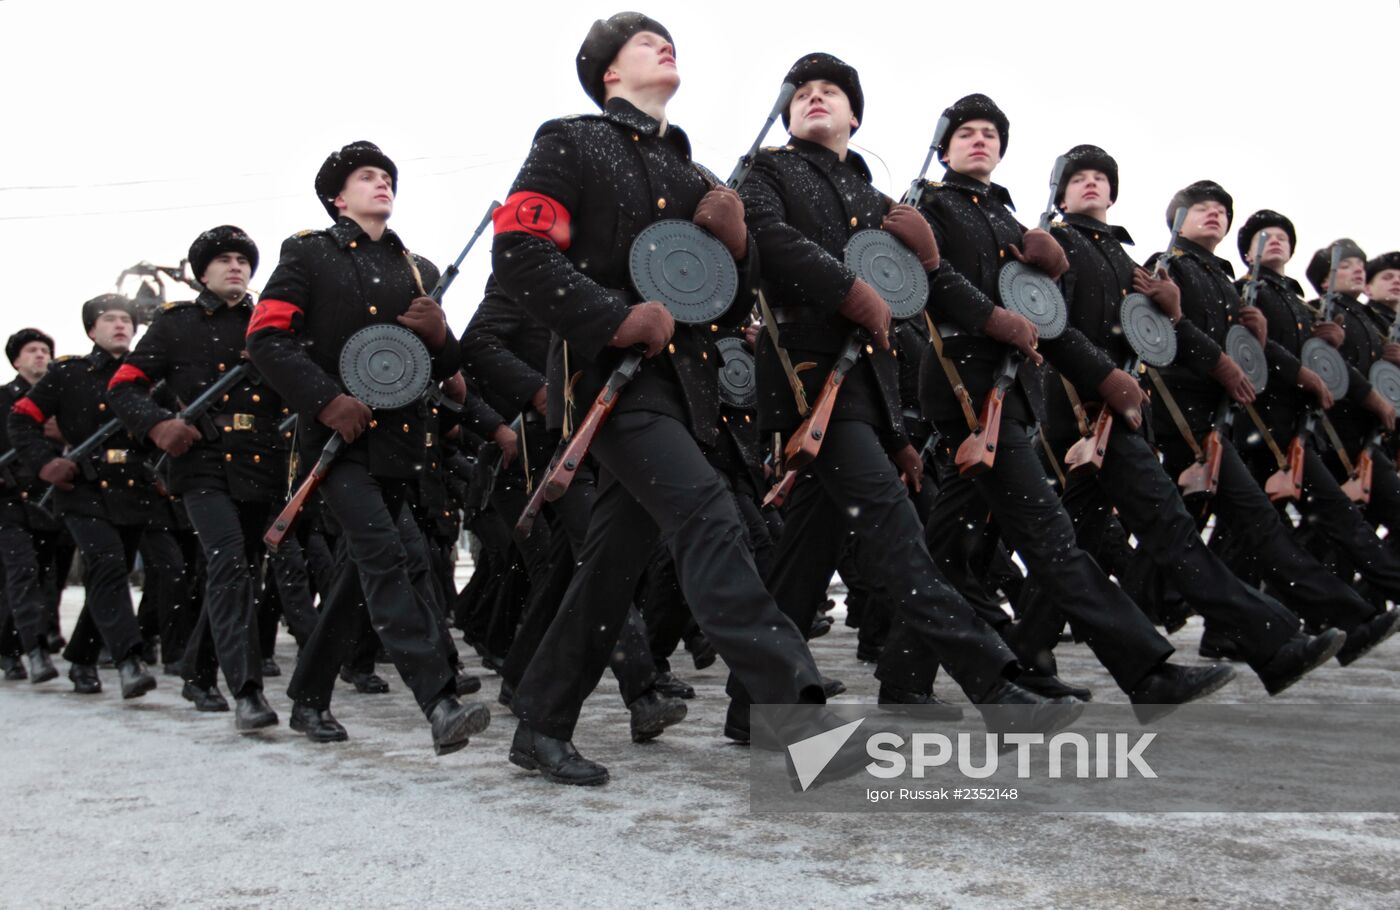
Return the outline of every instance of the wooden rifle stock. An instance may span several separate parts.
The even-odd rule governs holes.
[[[1374,465],[1369,445],[1363,449],[1356,462],[1354,470],[1349,480],[1342,485],[1342,490],[1352,502],[1362,505],[1368,505],[1371,497]]]
[[[326,444],[311,471],[292,496],[264,535],[263,540],[268,549],[275,552],[280,546],[290,532],[297,518],[310,497],[324,480],[332,463],[345,443],[342,437],[336,432]]]
[[[546,482],[541,482],[533,491],[514,527],[513,534],[516,541],[523,542],[528,538],[546,500],[546,492],[548,488]],[[563,454],[562,450],[557,450],[545,473],[545,478],[549,477],[562,460]]]
[[[1286,467],[1270,476],[1265,486],[1265,491],[1271,502],[1295,500],[1301,495],[1305,457],[1302,436],[1298,435],[1291,441],[1287,457]]]
[[[1202,494],[1208,497],[1213,496],[1218,488],[1220,466],[1222,455],[1222,438],[1219,429],[1212,429],[1206,438],[1203,452],[1204,459],[1194,463],[1182,472],[1178,480],[1183,497],[1195,494]]]
[[[974,477],[986,472],[993,466],[999,438],[1000,424],[1006,390],[999,384],[988,393],[981,413],[978,430],[969,435],[958,448],[955,459],[960,475]]]
[[[629,351],[609,378],[587,413],[583,422],[577,426],[557,461],[546,474],[541,483],[546,501],[554,501],[564,495],[576,476],[598,430],[615,408],[623,388],[635,375],[644,356],[636,351]]]
[[[823,443],[840,389],[845,377],[859,356],[862,336],[858,331],[848,336],[844,348],[834,364],[812,409],[784,448],[783,474],[763,500],[763,506],[780,506],[794,485],[799,472],[815,460]]]
[[[1100,411],[1090,435],[1082,438],[1073,445],[1066,454],[1065,461],[1069,475],[1074,476],[1096,473],[1102,466],[1104,457],[1108,446],[1113,420],[1113,410],[1104,404]]]

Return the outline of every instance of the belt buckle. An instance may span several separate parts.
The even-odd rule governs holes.
[[[254,415],[250,414],[235,413],[233,416],[233,422],[232,429],[235,431],[250,431],[254,429]]]
[[[105,462],[109,464],[126,464],[128,460],[128,450],[118,449],[108,449],[105,453]]]

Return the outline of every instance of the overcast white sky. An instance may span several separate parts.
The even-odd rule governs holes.
[[[262,287],[286,235],[327,222],[310,185],[325,154],[353,139],[371,139],[400,167],[400,195],[393,224],[411,248],[446,266],[494,198],[503,198],[539,122],[593,108],[575,78],[574,55],[591,21],[627,7],[555,2],[491,3],[208,0],[0,0],[0,337],[31,323],[55,335],[61,354],[87,351],[77,308],[139,259],[174,265],[200,230],[232,222],[252,234],[264,256],[253,287]],[[1237,223],[1258,207],[1278,208],[1298,225],[1300,251],[1289,270],[1300,281],[1310,252],[1341,235],[1353,236],[1371,255],[1400,247],[1400,179],[1396,172],[1400,6],[1397,1],[1128,3],[1090,2],[828,3],[670,2],[641,7],[672,30],[683,82],[670,116],[692,136],[697,158],[723,175],[750,143],[791,61],[811,50],[831,51],[859,68],[868,103],[859,135],[880,189],[897,196],[918,170],[939,111],[966,92],[985,91],[1012,121],[1008,154],[995,179],[1010,188],[1028,225],[1038,216],[1054,156],[1083,141],[1102,145],[1118,159],[1122,174],[1120,202],[1111,214],[1135,235],[1139,260],[1165,244],[1165,206],[1174,190],[1200,178],[1216,179],[1235,195]],[[445,301],[454,330],[466,325],[489,268],[488,243],[482,242]],[[1220,250],[1236,259],[1233,233]]]

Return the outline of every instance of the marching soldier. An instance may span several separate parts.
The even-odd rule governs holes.
[[[891,206],[872,186],[869,169],[848,142],[864,115],[864,98],[856,69],[830,54],[806,54],[790,68],[785,81],[798,87],[783,118],[792,138],[786,146],[761,152],[743,192],[749,225],[760,252],[765,294],[772,302],[780,343],[791,360],[815,364],[800,375],[811,403],[853,331],[864,330],[870,339],[845,379],[809,475],[796,483],[768,582],[782,608],[805,631],[820,600],[806,584],[805,544],[816,542],[825,569],[834,564],[843,525],[855,535],[861,576],[879,581],[899,579],[886,585],[895,613],[896,630],[877,667],[882,703],[934,705],[927,661],[942,660],[972,703],[1029,705],[1037,721],[1051,728],[1074,718],[1070,701],[1050,703],[1010,681],[1020,669],[1007,646],[942,577],[923,543],[922,528],[905,486],[921,484],[922,460],[905,435],[896,364],[889,337],[891,313],[887,302],[843,263],[843,247],[857,230],[884,227],[913,251],[934,284],[953,274],[940,266],[939,252],[926,222],[910,206]],[[760,339],[757,360],[760,430],[792,434],[801,421],[777,347],[767,333]],[[726,734],[740,739],[748,733],[746,694],[734,688]]]
[[[333,225],[289,237],[248,325],[247,345],[250,357],[267,382],[300,417],[302,464],[312,464],[333,432],[346,443],[318,491],[339,524],[360,577],[367,606],[381,640],[431,725],[435,754],[444,755],[462,748],[489,724],[490,712],[482,703],[459,704],[446,629],[433,605],[430,572],[410,574],[410,550],[424,551],[420,541],[409,540],[417,526],[396,519],[425,461],[427,403],[377,413],[347,393],[339,376],[339,356],[346,341],[358,328],[380,324],[407,326],[423,340],[431,355],[433,379],[446,379],[458,370],[459,350],[440,306],[425,293],[438,274],[429,261],[412,255],[388,224],[398,189],[398,167],[376,145],[361,140],[330,154],[315,177],[315,190]],[[295,704],[293,724],[315,742],[345,739],[345,730],[329,712],[331,695],[348,641],[341,626],[355,621],[354,603],[335,597],[325,607],[288,688]]]
[[[939,242],[952,277],[936,284],[930,291],[930,310],[943,338],[944,355],[954,363],[974,402],[984,400],[1014,350],[1026,358],[1006,399],[993,465],[975,478],[952,471],[941,486],[930,524],[956,516],[963,524],[975,523],[988,508],[996,518],[1008,546],[1024,558],[1031,578],[1070,619],[1071,626],[1136,705],[1174,705],[1192,701],[1218,690],[1233,677],[1233,671],[1176,665],[1168,660],[1174,649],[1127,596],[1077,544],[1071,520],[1048,482],[1031,434],[1044,409],[1036,331],[1026,319],[1010,311],[1001,297],[998,276],[1008,257],[1024,262],[1058,280],[1069,267],[1062,248],[1045,230],[1023,228],[1011,214],[1009,193],[990,179],[1006,150],[1010,121],[988,96],[976,94],[964,97],[943,112],[948,124],[937,149],[946,168],[944,179],[924,192],[920,206]],[[1141,422],[1142,395],[1136,382],[1076,328],[1071,326],[1043,348],[1055,368],[1078,387],[1092,390],[1134,428]],[[954,453],[971,432],[935,349],[928,349],[922,365],[921,400],[942,435],[945,455]]]
[[[1358,299],[1366,285],[1367,266],[1364,252],[1350,239],[1340,239],[1315,253],[1305,274],[1324,299],[1317,302],[1317,308],[1326,317],[1325,302],[1333,302],[1343,327],[1338,347],[1351,369],[1348,394],[1328,412],[1339,438],[1354,466],[1368,447],[1374,464],[1370,499],[1363,514],[1372,525],[1385,525],[1392,531],[1400,530],[1400,482],[1393,459],[1381,446],[1372,444],[1372,438],[1380,428],[1389,434],[1396,428],[1396,411],[1367,378],[1374,362],[1383,359],[1400,365],[1400,344],[1388,341],[1388,326],[1374,309]],[[1329,449],[1322,459],[1338,481],[1350,479],[1335,449]],[[1333,247],[1342,247],[1342,258],[1335,277],[1336,287],[1330,287],[1328,275]]]
[[[608,769],[579,755],[571,741],[581,705],[599,680],[633,599],[643,559],[661,535],[669,535],[681,588],[707,636],[756,699],[768,703],[823,702],[820,679],[800,633],[777,609],[759,578],[729,491],[705,459],[700,444],[714,441],[718,419],[717,353],[708,326],[677,326],[661,302],[638,300],[628,278],[628,251],[637,232],[659,217],[694,220],[718,237],[748,276],[752,247],[737,194],[712,185],[691,160],[688,136],[666,119],[666,106],[679,84],[674,43],[663,25],[639,13],[621,13],[593,24],[578,53],[577,70],[584,89],[602,110],[599,114],[549,121],[541,127],[505,204],[495,212],[494,274],[504,293],[553,332],[547,385],[549,425],[562,428],[571,401],[591,402],[627,349],[640,345],[647,357],[593,440],[591,451],[601,468],[600,487],[576,571],[558,612],[516,690],[511,708],[520,720],[510,751],[510,761],[561,783],[595,785],[608,781]],[[684,701],[664,698],[657,703],[657,726],[683,719]],[[745,292],[720,321],[740,323],[754,300]]]
[[[1233,198],[1214,181],[1199,181],[1177,192],[1166,209],[1168,225],[1180,207],[1188,209],[1176,249],[1150,258],[1147,269],[1166,255],[1168,273],[1180,291],[1182,318],[1177,327],[1179,350],[1175,363],[1161,371],[1162,378],[1180,412],[1165,407],[1153,408],[1153,430],[1169,476],[1177,476],[1196,458],[1186,435],[1205,441],[1225,395],[1239,404],[1252,403],[1256,395],[1245,373],[1223,349],[1229,326],[1237,320],[1265,339],[1266,319],[1257,308],[1241,307],[1229,262],[1214,254],[1233,220]],[[1262,575],[1277,598],[1294,613],[1325,631],[1306,647],[1308,666],[1321,665],[1345,644],[1344,632],[1371,618],[1376,610],[1299,546],[1229,440],[1222,437],[1218,490],[1207,505],[1216,513],[1218,528],[1232,538],[1239,558],[1230,563],[1238,576],[1249,578]]]
[[[1276,601],[1243,582],[1205,545],[1173,479],[1166,473],[1143,431],[1115,418],[1101,468],[1094,474],[1070,475],[1064,497],[1067,510],[1076,515],[1109,516],[1115,509],[1126,529],[1138,538],[1138,551],[1171,578],[1187,603],[1226,636],[1242,659],[1247,660],[1273,695],[1298,678],[1295,655],[1303,650],[1304,636],[1297,632],[1297,619]],[[1107,223],[1108,211],[1117,200],[1119,184],[1118,162],[1097,146],[1078,146],[1065,154],[1069,161],[1060,190],[1059,205],[1064,214],[1052,233],[1065,250],[1070,267],[1061,280],[1072,322],[1117,365],[1136,359],[1120,325],[1121,302],[1133,290],[1146,294],[1168,318],[1180,319],[1180,294],[1175,285],[1136,266],[1122,246],[1132,242],[1126,231]],[[1049,434],[1058,453],[1079,436],[1067,392],[1062,382],[1047,382]],[[1079,389],[1083,406],[1104,405],[1095,389]]]
[[[28,676],[31,684],[43,683],[56,677],[58,672],[51,662],[45,640],[49,625],[43,589],[39,582],[39,561],[28,513],[27,500],[43,492],[34,475],[16,461],[0,471],[0,562],[4,588],[0,596],[0,626],[14,626],[28,662]],[[17,401],[25,396],[48,370],[53,350],[53,339],[39,329],[25,328],[11,335],[6,344],[6,356],[17,371],[15,379],[0,389],[0,413],[8,415]],[[0,424],[0,453],[11,449],[5,425]],[[55,435],[52,425],[45,422],[46,435]],[[59,443],[49,440],[56,455]]]
[[[207,440],[200,429],[150,398],[149,386],[164,379],[179,402],[190,403],[241,361],[246,329],[254,307],[247,285],[258,265],[258,249],[246,233],[233,225],[221,225],[199,234],[190,247],[188,260],[204,289],[195,300],[165,304],[138,345],[110,382],[109,395],[114,410],[135,437],[147,438],[170,458],[169,490],[182,498],[208,564],[204,607],[182,660],[183,695],[202,711],[228,710],[215,679],[220,667],[235,701],[235,727],[241,734],[277,724],[278,717],[264,699],[256,596],[262,532],[270,521],[270,509],[280,498],[281,440],[278,428],[284,416],[279,397],[251,376],[232,387],[208,414],[217,433]]]
[[[1255,408],[1278,444],[1287,445],[1299,431],[1310,407],[1331,408],[1333,401],[1320,377],[1300,363],[1303,343],[1311,337],[1321,337],[1335,345],[1340,344],[1346,331],[1333,321],[1319,321],[1303,301],[1301,285],[1282,273],[1293,252],[1296,236],[1292,222],[1283,214],[1264,209],[1249,216],[1238,232],[1238,247],[1245,266],[1253,266],[1255,244],[1261,232],[1266,239],[1260,262],[1256,304],[1268,321],[1269,381]],[[1296,503],[1309,526],[1345,552],[1349,565],[1354,565],[1364,579],[1392,600],[1400,600],[1400,560],[1387,549],[1326,467],[1316,447],[1317,439],[1303,446],[1303,497]],[[1260,483],[1277,469],[1277,462],[1252,425],[1237,425],[1236,445]],[[1338,659],[1345,664],[1385,638],[1400,619],[1400,615],[1385,615],[1383,610],[1371,619],[1376,628],[1344,628],[1349,638]],[[1351,375],[1353,383],[1362,379],[1358,372]],[[1238,285],[1242,293],[1247,279],[1242,279]]]
[[[1368,261],[1366,265],[1366,293],[1368,307],[1381,321],[1386,327],[1388,332],[1395,318],[1397,309],[1400,305],[1400,251],[1383,254]]]
[[[58,358],[26,397],[15,403],[8,417],[8,435],[24,462],[43,481],[58,488],[57,505],[86,565],[86,603],[63,656],[70,662],[69,676],[77,693],[94,694],[102,690],[96,667],[103,643],[119,669],[123,699],[142,696],[157,686],[141,658],[142,641],[127,581],[143,531],[152,519],[156,496],[143,467],[141,442],[119,430],[81,464],[62,456],[56,456],[43,426],[53,416],[64,439],[75,445],[86,440],[111,418],[106,387],[128,352],[136,324],[131,300],[116,294],[105,294],[88,301],[82,307],[82,324],[95,345],[89,355]]]

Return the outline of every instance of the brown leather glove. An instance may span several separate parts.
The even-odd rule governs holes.
[[[1317,373],[1306,367],[1300,367],[1297,380],[1297,385],[1314,398],[1323,410],[1330,409],[1334,403],[1334,399],[1327,385]]]
[[[692,217],[692,221],[719,239],[736,261],[745,259],[748,247],[748,232],[744,216],[744,206],[737,192],[727,187],[715,187],[703,196]]]
[[[1345,332],[1342,326],[1332,321],[1324,320],[1313,324],[1311,331],[1311,336],[1321,338],[1327,343],[1335,348],[1340,348],[1345,338]]]
[[[1122,369],[1113,369],[1098,386],[1097,390],[1103,403],[1125,418],[1134,429],[1140,427],[1142,422],[1142,409],[1146,396],[1138,382],[1134,380],[1132,376]]]
[[[893,235],[913,252],[927,272],[934,272],[940,265],[940,255],[932,229],[926,219],[912,206],[900,203],[893,206],[882,221],[882,228]]]
[[[467,394],[467,387],[463,375],[459,370],[442,383],[441,387],[444,395],[451,401],[461,404],[465,402]]]
[[[633,305],[615,333],[610,343],[613,347],[628,348],[640,344],[646,347],[645,357],[654,357],[669,341],[675,330],[674,319],[662,303],[652,301]]]
[[[372,418],[372,411],[367,405],[350,395],[343,393],[338,395],[322,408],[316,416],[318,421],[338,433],[346,443],[353,443],[367,428]]]
[[[430,297],[415,297],[405,313],[397,317],[397,321],[411,330],[422,339],[429,350],[435,352],[441,350],[446,342],[448,328],[446,318],[441,306]]]
[[[1063,249],[1048,232],[1036,228],[1025,231],[1020,246],[1013,245],[1009,247],[1012,257],[1045,273],[1053,280],[1058,280],[1069,268],[1068,261]]]
[[[902,449],[892,455],[892,460],[899,471],[901,481],[912,488],[916,492],[920,492],[923,473],[923,462],[918,453],[911,444],[906,444]]]
[[[536,412],[543,416],[547,414],[548,394],[548,390],[547,385],[541,385],[531,398],[530,405]]]
[[[1258,307],[1247,306],[1240,309],[1238,315],[1238,322],[1246,327],[1254,336],[1261,346],[1267,344],[1267,335],[1268,327],[1266,315]]]
[[[1133,284],[1134,290],[1149,297],[1157,308],[1175,324],[1181,319],[1182,313],[1179,287],[1169,278],[1160,278],[1140,267],[1134,270]]]
[[[1019,349],[1029,361],[1037,365],[1043,363],[1043,358],[1035,349],[1038,339],[1038,330],[1029,320],[1002,307],[995,307],[981,330],[986,336],[994,340]]]
[[[743,339],[750,352],[756,352],[759,337],[763,330],[761,326],[757,323],[752,323],[745,326],[743,330]]]
[[[66,445],[67,442],[57,424],[56,418],[50,417],[43,423],[43,434],[44,438],[59,445]]]
[[[519,440],[517,433],[506,424],[502,422],[493,432],[492,441],[496,443],[502,452],[502,465],[508,467],[513,463],[518,454]]]
[[[1381,358],[1393,364],[1400,365],[1400,343],[1390,342],[1386,342],[1383,346]]]
[[[170,418],[157,423],[147,434],[152,443],[173,458],[177,458],[185,454],[195,442],[199,441],[202,435],[198,429],[178,418]]]
[[[38,473],[39,479],[55,486],[60,490],[67,491],[74,489],[73,481],[79,471],[76,463],[66,458],[53,458],[42,466]]]
[[[1241,404],[1253,403],[1256,396],[1255,390],[1245,373],[1232,358],[1222,352],[1219,359],[1209,372],[1210,377],[1222,386],[1234,401]]]
[[[1396,412],[1394,408],[1374,387],[1368,394],[1362,405],[1380,420],[1387,432],[1393,432],[1396,425]]]
[[[872,287],[860,279],[856,279],[837,310],[839,314],[869,332],[876,345],[883,350],[890,350],[890,344],[888,335],[892,317],[888,304]]]

